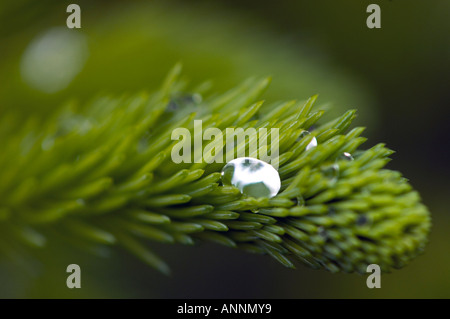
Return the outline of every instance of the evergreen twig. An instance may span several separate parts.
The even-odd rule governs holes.
[[[120,98],[102,97],[94,100],[81,110],[72,104],[45,121],[31,118],[22,123],[12,115],[0,118],[0,137],[2,148],[0,163],[0,255],[14,256],[14,249],[6,244],[12,239],[19,246],[45,247],[47,235],[57,233],[68,241],[93,251],[95,246],[120,245],[150,265],[167,274],[169,267],[149,249],[147,241],[190,245],[200,240],[213,242],[271,256],[287,267],[294,268],[294,259],[312,268],[323,268],[333,272],[365,272],[368,264],[377,263],[385,271],[404,266],[424,249],[430,226],[430,217],[418,194],[400,173],[384,168],[392,152],[381,143],[365,151],[357,149],[367,140],[360,136],[364,128],[348,129],[356,111],[350,111],[330,123],[318,124],[323,112],[311,110],[316,96],[303,103],[293,101],[271,105],[263,113],[255,102],[268,84],[269,80],[250,80],[224,94],[218,95],[207,94],[200,88],[194,91],[207,97],[199,105],[179,94],[186,90],[183,82],[177,80],[180,69],[178,65],[170,74],[160,90],[152,95],[142,94]],[[224,164],[174,164],[170,157],[172,128],[185,127],[192,130],[193,118],[203,120],[204,127],[213,126],[221,129],[243,125],[280,127],[280,172],[282,183],[281,192],[273,199],[244,197],[236,188],[221,185],[219,173]],[[338,179],[329,179],[326,168],[337,160],[339,167]],[[315,135],[320,145],[305,152],[305,147]],[[338,160],[343,151],[353,154],[354,161]],[[298,141],[299,134],[314,125],[318,127]]]

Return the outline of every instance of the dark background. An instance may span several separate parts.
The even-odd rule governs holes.
[[[61,254],[50,248],[46,259],[31,266],[32,272],[25,273],[0,260],[0,297],[245,298],[450,298],[450,219],[448,209],[450,166],[448,125],[450,100],[450,2],[446,0],[421,1],[407,0],[381,1],[320,0],[316,1],[224,1],[78,1],[82,11],[82,29],[74,30],[87,39],[89,54],[83,67],[66,88],[49,94],[32,87],[22,77],[20,71],[21,60],[30,43],[51,28],[65,26],[67,1],[11,1],[0,3],[0,112],[13,108],[18,114],[44,116],[71,97],[86,99],[99,92],[120,93],[155,89],[172,65],[181,60],[184,65],[184,73],[194,84],[211,78],[217,91],[225,91],[250,76],[272,75],[272,84],[265,96],[268,100],[297,98],[302,99],[319,92],[321,104],[331,102],[333,112],[340,113],[349,108],[357,108],[360,114],[354,125],[366,126],[369,139],[364,148],[383,141],[396,152],[388,167],[402,172],[419,192],[432,213],[433,227],[425,254],[403,269],[382,277],[382,288],[370,290],[365,285],[366,276],[337,274],[311,270],[301,266],[296,270],[285,269],[270,258],[208,244],[194,247],[155,245],[155,250],[172,266],[172,275],[167,277],[144,265],[126,253],[116,252],[104,259],[73,251]],[[65,265],[77,262],[82,268],[82,289],[71,291],[65,287]],[[368,29],[366,8],[372,2],[381,6],[382,29]]]

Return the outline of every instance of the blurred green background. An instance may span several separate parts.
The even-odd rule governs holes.
[[[104,258],[89,255],[74,249],[63,251],[54,242],[45,252],[37,252],[36,260],[19,268],[0,258],[0,298],[344,298],[450,298],[450,217],[447,210],[450,172],[448,121],[450,117],[450,19],[450,2],[446,0],[420,1],[407,0],[379,1],[322,0],[318,1],[133,1],[80,1],[82,29],[66,29],[66,7],[73,1],[18,1],[0,2],[0,116],[12,110],[19,116],[45,116],[72,98],[84,101],[102,92],[117,94],[156,89],[169,69],[179,60],[184,64],[184,76],[194,85],[212,79],[213,90],[223,92],[251,76],[272,76],[272,83],[264,98],[270,100],[304,99],[319,92],[319,103],[330,106],[331,116],[356,107],[360,115],[354,124],[368,127],[366,148],[382,141],[397,152],[388,167],[402,172],[419,192],[432,213],[433,226],[426,252],[404,269],[382,276],[382,289],[367,289],[366,276],[328,273],[300,267],[294,271],[286,269],[269,258],[209,244],[192,247],[154,244],[154,249],[172,266],[172,275],[167,277],[146,266],[127,253],[116,251]],[[65,285],[67,264],[78,263],[82,270],[82,289],[69,290]],[[381,6],[382,29],[368,29],[366,8],[372,2]]]

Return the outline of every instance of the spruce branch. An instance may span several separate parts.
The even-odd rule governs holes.
[[[74,102],[46,119],[18,119],[12,114],[6,114],[0,118],[0,137],[2,148],[0,163],[0,255],[13,258],[17,250],[44,248],[48,238],[57,238],[88,251],[98,252],[97,247],[121,246],[158,270],[168,274],[170,267],[149,249],[152,241],[190,245],[200,241],[209,241],[255,253],[268,254],[287,267],[294,268],[294,260],[316,269],[364,273],[368,264],[379,264],[384,272],[405,266],[424,249],[430,227],[430,216],[419,195],[399,172],[384,168],[393,152],[381,143],[365,151],[358,148],[367,140],[360,136],[364,129],[359,127],[348,130],[356,112],[351,110],[331,122],[319,124],[324,111],[312,110],[316,96],[305,102],[290,101],[264,105],[257,99],[271,81],[251,79],[224,94],[209,94],[207,85],[200,86],[187,95],[186,83],[179,80],[180,67],[176,66],[158,91],[150,95],[145,93],[117,98],[98,97],[81,109]],[[192,132],[194,119],[202,119],[204,127],[276,127],[280,128],[280,163],[281,191],[273,199],[243,196],[236,188],[220,184],[220,171],[225,163],[173,163],[170,154],[174,143],[171,139],[172,129],[185,126]],[[309,150],[305,149],[314,136],[319,145]],[[345,152],[352,154],[355,160],[347,161],[339,158]],[[330,165],[338,165],[339,170],[330,178]],[[301,135],[314,125],[310,135]]]

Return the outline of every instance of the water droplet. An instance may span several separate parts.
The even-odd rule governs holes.
[[[297,137],[297,141],[299,141],[305,137],[306,136],[310,134],[310,132],[306,130],[303,130],[300,134],[298,138]]]
[[[328,239],[328,233],[323,226],[320,226],[318,229],[318,234],[322,237],[326,239]]]
[[[332,206],[329,206],[328,211],[328,215],[331,216],[335,216],[336,214],[336,208]]]
[[[298,206],[303,206],[305,205],[305,201],[302,195],[301,195],[297,196],[297,197],[293,199],[294,204]]]
[[[168,112],[173,112],[179,109],[179,107],[177,103],[176,104],[175,100],[171,100],[168,104],[165,111]]]
[[[202,102],[202,97],[200,94],[196,93],[194,94],[189,94],[178,96],[173,97],[168,104],[165,111],[171,113],[169,112],[174,112],[179,110],[182,109],[188,109],[193,111],[193,110],[196,106]]]
[[[356,221],[356,225],[359,226],[366,226],[364,225],[368,224],[369,220],[367,216],[365,215],[361,215],[361,217],[360,215]]]
[[[346,152],[345,152],[341,154],[338,159],[340,160],[353,161],[354,159],[350,153]]]
[[[192,95],[191,98],[193,103],[195,104],[199,104],[201,103],[203,99],[201,94],[197,93],[196,93]]]
[[[275,196],[279,192],[281,185],[281,181],[278,172],[272,165],[257,159],[249,157],[242,157],[233,160],[227,163],[222,170],[222,183],[225,185],[231,185],[239,189],[242,193],[255,198],[263,197],[270,198]]]
[[[313,137],[309,144],[306,146],[305,150],[308,150],[313,148],[317,146],[318,145],[316,137]],[[302,139],[306,136],[312,134],[309,131],[305,130],[299,135],[298,140],[298,141]]]
[[[323,175],[333,183],[337,181],[339,176],[339,165],[335,163],[326,166],[322,168],[322,171]]]
[[[308,150],[317,146],[318,145],[317,140],[314,136],[313,138],[309,144],[307,145],[305,149]]]

